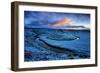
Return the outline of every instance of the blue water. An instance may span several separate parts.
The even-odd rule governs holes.
[[[61,60],[76,59],[85,59],[90,58],[90,31],[88,30],[72,30],[56,29],[40,28],[25,28],[24,33],[25,31],[24,40],[25,44],[24,45],[24,61],[40,61],[55,60]]]

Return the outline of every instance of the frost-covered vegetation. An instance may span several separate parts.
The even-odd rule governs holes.
[[[25,28],[24,40],[25,44],[24,43],[25,48],[24,51],[25,59],[23,60],[28,61],[39,61],[54,60],[60,60],[75,59],[83,59],[90,58],[90,31],[88,30],[71,30],[57,29],[41,28]]]

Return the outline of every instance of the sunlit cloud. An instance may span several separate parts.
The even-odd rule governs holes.
[[[51,24],[47,24],[50,26],[65,26],[74,24],[74,22],[70,21],[72,20],[68,18],[64,18],[64,19],[57,21]]]

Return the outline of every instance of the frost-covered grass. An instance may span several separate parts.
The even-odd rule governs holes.
[[[86,30],[68,30],[58,29],[54,29],[38,28],[25,28],[25,33],[24,38],[25,42],[24,57],[25,58],[24,61],[39,61],[54,60],[60,60],[75,59],[79,59],[90,58],[90,31]],[[78,37],[80,39],[75,39]]]

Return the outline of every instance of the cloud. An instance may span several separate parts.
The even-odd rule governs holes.
[[[51,24],[48,25],[50,26],[64,26],[73,24],[75,22],[73,22],[68,18],[65,17],[64,19],[57,21]]]

